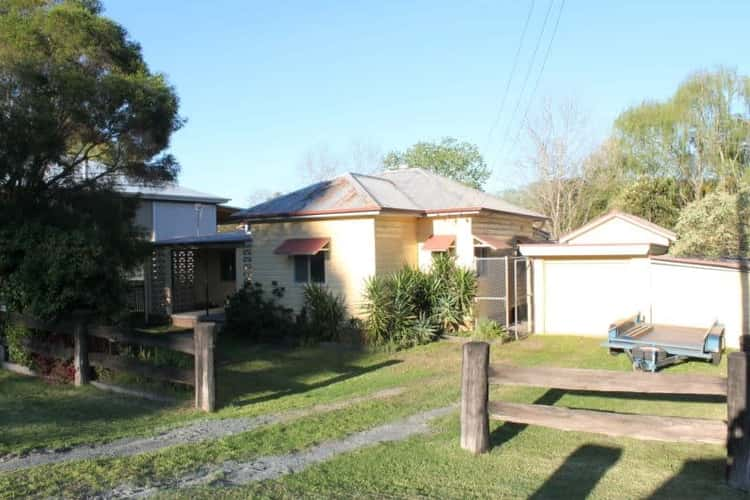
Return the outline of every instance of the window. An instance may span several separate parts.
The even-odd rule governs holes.
[[[488,270],[488,266],[489,262],[485,260],[479,260],[481,259],[489,257],[489,247],[474,246],[474,254],[476,266],[476,271],[478,276],[482,276],[487,274]]]
[[[236,281],[236,273],[235,252],[232,248],[231,250],[221,250],[219,257],[220,257],[220,277],[221,281]]]
[[[310,261],[310,276],[313,283],[325,283],[325,255],[322,251],[318,253],[309,257]]]
[[[313,255],[298,255],[294,256],[294,281],[297,283],[325,283],[325,252],[319,252]]]
[[[309,256],[305,255],[298,255],[294,257],[294,279],[296,283],[308,283],[308,278]]]

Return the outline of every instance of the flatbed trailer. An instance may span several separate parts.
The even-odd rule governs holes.
[[[608,340],[603,345],[614,355],[625,352],[630,359],[634,370],[655,372],[659,368],[690,359],[699,359],[719,365],[724,349],[724,327],[716,322],[709,329],[650,323],[645,323],[639,314],[635,316],[615,322],[609,327]]]

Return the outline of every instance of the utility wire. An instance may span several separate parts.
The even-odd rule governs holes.
[[[487,138],[487,146],[489,147],[491,143],[491,137],[502,116],[509,92],[510,87],[518,65],[520,54],[534,8],[535,4],[535,0],[532,0],[529,9],[522,31],[516,52],[513,61],[511,70],[509,74],[497,114],[489,130]]]
[[[510,138],[510,134],[514,119],[520,107],[532,70],[534,66],[534,62],[539,49],[554,2],[554,0],[550,0],[540,32],[526,73],[524,79],[518,98],[510,119],[503,135],[506,141]]]
[[[546,50],[540,71],[538,75],[528,103],[513,142],[511,146],[511,150],[515,147],[519,140],[521,131],[526,121],[529,112],[533,103],[533,100],[537,91],[547,62],[550,51],[554,41],[559,24],[563,9],[565,4],[565,0],[562,0],[550,40]]]

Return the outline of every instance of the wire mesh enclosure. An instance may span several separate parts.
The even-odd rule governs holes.
[[[484,319],[496,321],[507,329],[513,336],[526,335],[531,331],[530,319],[531,315],[530,307],[532,290],[530,261],[526,257],[505,256],[501,257],[475,257],[475,265],[478,281],[476,316],[478,320]]]

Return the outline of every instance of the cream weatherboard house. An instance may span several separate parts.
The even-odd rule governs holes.
[[[406,265],[428,267],[435,252],[447,252],[454,255],[461,266],[474,266],[475,256],[509,255],[514,252],[519,242],[542,239],[542,233],[539,229],[546,219],[542,215],[513,205],[498,198],[422,169],[410,168],[383,172],[377,175],[345,174],[327,181],[319,182],[237,213],[233,217],[250,224],[253,241],[252,281],[260,283],[268,290],[275,284],[286,289],[282,303],[298,311],[302,304],[304,286],[308,283],[322,283],[345,299],[350,314],[359,316],[364,282],[370,277],[393,272]]]

